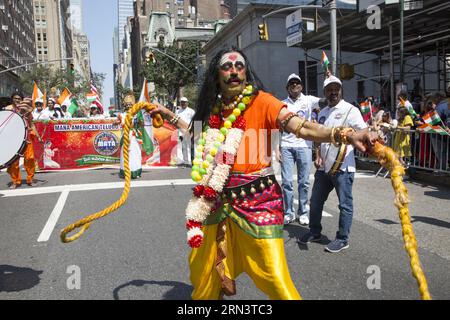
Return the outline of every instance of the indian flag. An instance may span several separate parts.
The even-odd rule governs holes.
[[[78,104],[76,98],[73,98],[70,100],[70,104],[68,108],[68,112],[71,114],[72,118],[73,116],[78,109]]]
[[[436,125],[442,122],[441,118],[440,117],[436,111],[434,111],[427,113],[423,118],[424,122],[427,124],[432,125]]]
[[[142,114],[144,111],[142,109],[138,112],[137,117],[140,122],[144,123],[144,127],[139,127],[138,132],[138,136],[142,141],[142,146],[145,151],[147,155],[150,155],[154,150],[152,126],[152,120],[150,116]],[[145,77],[144,80],[139,100],[139,102],[146,102],[150,103],[151,102],[148,85],[148,81]]]
[[[146,102],[150,103],[151,102],[148,85],[148,81],[145,77],[144,80],[140,96],[139,101],[140,102]]]
[[[330,63],[324,51],[322,51],[322,57],[321,61],[324,72],[327,72],[328,71],[328,67]]]
[[[449,135],[446,130],[445,130],[442,128],[443,127],[430,125],[426,123],[422,125],[417,128],[421,131],[432,133],[436,133],[442,135]]]
[[[360,103],[360,108],[363,118],[364,121],[366,122],[370,119],[371,115],[371,105],[370,101],[367,101],[367,100]]]
[[[69,107],[71,103],[71,97],[72,95],[69,89],[65,88],[57,100],[57,103],[62,106],[63,105],[67,105],[65,106]]]
[[[406,103],[405,99],[404,101],[401,97],[399,97],[400,103],[401,106],[406,107],[408,111],[413,118],[416,118],[417,116],[416,112],[415,111],[410,103]]]
[[[96,93],[91,92],[87,94],[86,97],[87,101],[90,103],[91,103],[97,100],[98,96]]]
[[[46,103],[46,97],[38,87],[35,81],[34,84],[32,96],[32,105],[34,109],[35,107],[35,103],[37,99],[39,99],[43,101],[44,107],[45,109]]]

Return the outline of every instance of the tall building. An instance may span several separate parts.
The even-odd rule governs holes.
[[[123,44],[125,36],[125,29],[124,29],[127,23],[127,18],[130,17],[134,16],[134,0],[118,0],[118,22],[119,38],[118,36],[119,51],[121,51]]]
[[[34,62],[36,57],[34,28],[33,13],[33,0],[27,0],[20,1],[12,0],[0,0],[0,71],[19,66],[25,64]],[[0,74],[0,97],[9,97],[13,91],[21,90],[19,79],[20,75],[25,69],[17,69],[12,71]]]
[[[69,0],[33,0],[34,6],[34,12],[36,40],[36,56],[38,61],[47,61],[68,58],[72,57],[73,51],[71,23],[70,22],[70,4]],[[67,59],[53,65],[63,68],[67,68]]]
[[[72,31],[73,33],[82,34],[83,34],[83,1],[81,0],[70,0],[69,14]]]

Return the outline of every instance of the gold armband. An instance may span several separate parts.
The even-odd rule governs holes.
[[[297,138],[301,138],[300,133],[300,132],[304,125],[307,120],[303,118],[300,118],[300,122],[296,128],[294,132],[294,134],[295,134]]]

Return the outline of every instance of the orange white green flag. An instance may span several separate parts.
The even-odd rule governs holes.
[[[38,99],[44,104],[44,108],[45,106],[46,98],[44,94],[42,92],[38,87],[35,81],[34,83],[32,97],[32,105],[34,109],[35,107],[35,103]]]

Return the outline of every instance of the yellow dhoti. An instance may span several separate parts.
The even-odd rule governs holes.
[[[227,278],[234,280],[243,272],[247,273],[258,288],[266,294],[270,299],[279,300],[297,300],[301,298],[291,279],[285,257],[283,238],[261,239],[254,238],[243,231],[228,216],[224,222],[226,228],[225,237],[227,252],[224,262],[224,273]],[[192,250],[189,258],[190,272],[190,279],[194,289],[191,297],[196,300],[207,299],[219,299],[222,295],[221,277],[215,267],[216,263],[218,245],[216,240],[219,224],[204,226],[203,230],[205,235],[203,244],[198,248]]]

